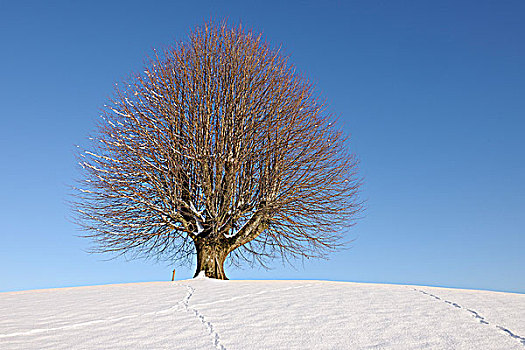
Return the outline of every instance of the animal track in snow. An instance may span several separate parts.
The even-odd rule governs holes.
[[[497,328],[497,329],[502,331],[513,338],[519,341],[523,345],[525,345],[525,338],[518,335],[506,328],[498,325],[494,325],[489,322],[482,316],[474,310],[463,307],[457,303],[446,300],[439,297],[433,294],[424,291],[419,289],[413,288],[413,290],[434,298],[455,307],[466,311],[472,314],[474,318],[476,318],[480,323]]]
[[[503,327],[496,325],[496,329],[497,328],[501,330],[506,333],[513,338],[518,340],[519,341],[524,345],[525,345],[525,338],[517,335],[512,332],[509,330]]]
[[[195,291],[195,289],[189,285],[185,285],[188,291],[187,295],[185,297],[181,302],[186,311],[195,315],[199,320],[206,328],[212,338],[214,345],[217,350],[227,350],[220,342],[220,337],[214,327],[212,323],[206,320],[204,316],[197,308],[198,307],[211,305],[224,302],[228,302],[258,295],[277,292],[306,287],[312,285],[310,284],[303,285],[283,288],[279,289],[265,290],[260,291],[256,293],[246,294],[241,296],[224,299],[206,303],[195,304],[190,307],[189,302]]]
[[[214,345],[217,350],[226,350],[226,348],[220,343],[220,339],[219,335],[215,330],[211,322],[207,321],[203,315],[195,308],[189,306],[189,301],[193,295],[195,290],[192,286],[186,285],[188,293],[183,300],[182,303],[186,311],[190,313],[193,313],[206,328],[208,330],[209,334],[212,338]]]

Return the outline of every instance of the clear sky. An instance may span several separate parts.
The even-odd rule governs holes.
[[[76,236],[81,233],[68,219],[68,187],[78,175],[74,157],[75,144],[83,143],[94,128],[100,108],[113,91],[113,83],[140,69],[151,49],[185,38],[189,29],[211,18],[242,22],[260,32],[275,46],[281,45],[299,70],[313,80],[352,136],[350,146],[359,155],[365,183],[362,195],[367,201],[367,215],[347,235],[355,240],[349,250],[335,254],[328,261],[308,261],[291,268],[276,261],[270,272],[259,268],[226,269],[231,279],[314,279],[415,284],[525,292],[525,2],[521,1],[152,1],[0,1],[0,236],[0,291],[171,279],[172,264],[149,261],[128,261],[84,253],[90,242]],[[177,268],[177,279],[193,277],[193,268]]]

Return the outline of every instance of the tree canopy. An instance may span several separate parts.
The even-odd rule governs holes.
[[[116,85],[114,95],[104,107],[101,120],[89,146],[78,152],[82,173],[74,206],[78,222],[95,244],[94,251],[132,254],[183,263],[191,262],[197,254],[197,274],[203,270],[208,277],[227,279],[222,265],[228,256],[230,264],[245,262],[265,264],[267,258],[321,257],[345,244],[345,230],[354,224],[363,207],[358,195],[361,181],[357,174],[357,158],[348,151],[347,136],[336,125],[336,120],[308,80],[297,72],[287,57],[271,47],[261,36],[240,26],[231,28],[226,25],[209,23],[192,31],[188,40],[157,51],[148,59],[143,71]]]

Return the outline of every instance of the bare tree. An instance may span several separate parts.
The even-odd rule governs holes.
[[[227,256],[233,265],[244,261],[265,263],[266,258],[322,257],[343,245],[344,229],[354,224],[362,205],[358,198],[360,181],[356,173],[356,158],[347,151],[345,134],[335,128],[334,119],[309,82],[295,71],[288,59],[272,48],[257,35],[240,27],[231,29],[224,25],[208,24],[192,32],[187,43],[179,43],[153,55],[148,61],[143,73],[133,75],[125,84],[117,84],[115,95],[104,108],[102,118],[90,148],[78,153],[83,172],[74,206],[79,223],[95,241],[95,250],[100,252],[133,253],[137,256],[170,259],[178,263],[189,262],[197,255],[196,275],[203,270],[208,277],[226,279],[223,265]]]

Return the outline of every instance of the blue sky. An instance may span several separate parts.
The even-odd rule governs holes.
[[[281,45],[299,70],[313,80],[351,136],[351,149],[360,156],[365,185],[362,196],[367,199],[367,215],[347,235],[355,240],[349,250],[331,255],[331,260],[299,262],[293,269],[276,261],[270,272],[259,268],[226,269],[231,279],[314,279],[415,284],[525,292],[525,20],[525,1],[288,1],[201,1],[197,2],[151,1],[28,2],[0,0],[0,126],[0,184],[0,291],[171,279],[172,264],[149,261],[129,261],[85,253],[90,242],[76,236],[80,233],[68,219],[68,187],[78,175],[74,157],[74,145],[85,142],[114,83],[139,70],[152,49],[185,38],[189,29],[211,18],[242,22],[262,33],[275,46]],[[177,268],[177,279],[192,277],[194,268]]]

